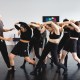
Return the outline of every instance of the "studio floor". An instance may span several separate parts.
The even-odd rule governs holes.
[[[70,53],[67,55],[69,56],[68,59],[68,75],[64,76],[62,74],[63,70],[61,68],[61,74],[56,73],[56,68],[55,64],[53,68],[51,68],[51,67],[49,63],[50,63],[50,60],[48,60],[47,67],[45,71],[41,74],[37,76],[34,76],[30,75],[30,72],[33,71],[34,67],[33,69],[33,66],[28,63],[26,63],[26,68],[25,69],[21,69],[20,67],[22,64],[24,59],[23,58],[18,56],[18,57],[15,58],[15,64],[16,70],[14,74],[8,72],[7,69],[6,64],[5,64],[1,54],[0,55],[0,80],[80,80],[80,71],[77,67],[77,62],[74,61]],[[13,46],[7,46],[8,50],[9,54],[11,50],[12,50]],[[31,56],[32,58],[32,55]]]

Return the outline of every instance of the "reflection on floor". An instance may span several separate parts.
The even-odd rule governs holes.
[[[22,64],[24,59],[21,57],[16,57],[15,60],[16,71],[13,73],[9,73],[7,70],[7,68],[5,64],[1,54],[0,55],[0,80],[80,80],[80,70],[78,69],[76,64],[77,64],[73,59],[70,53],[68,56],[69,56],[68,63],[68,75],[64,76],[62,74],[63,70],[61,70],[61,74],[56,73],[56,67],[55,65],[52,69],[51,67],[49,63],[50,63],[50,60],[48,60],[47,66],[46,70],[37,76],[34,76],[30,75],[30,72],[33,71],[34,67],[33,69],[33,66],[28,63],[26,63],[26,68],[25,69],[21,69],[20,67]],[[10,54],[11,49],[12,51],[13,46],[8,46],[8,51]],[[32,55],[31,56],[32,58]]]

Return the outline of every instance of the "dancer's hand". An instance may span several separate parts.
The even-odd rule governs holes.
[[[14,30],[16,28],[11,28],[10,31]]]

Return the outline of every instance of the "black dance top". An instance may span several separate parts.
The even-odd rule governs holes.
[[[26,23],[22,22],[17,23],[20,24],[21,27],[26,28],[26,31],[24,32],[21,31],[20,39],[25,40],[26,40],[30,41],[31,39],[32,32],[30,27],[26,24]],[[15,28],[18,30],[20,30],[20,27],[17,25],[15,25]]]
[[[49,37],[51,39],[56,39],[60,38],[61,34],[60,35],[54,34],[56,33],[51,34],[51,31]]]
[[[20,38],[23,40],[27,40],[30,41],[31,39],[32,31],[30,30],[25,31],[27,32],[21,32]]]

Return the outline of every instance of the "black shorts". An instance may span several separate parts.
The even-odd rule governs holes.
[[[15,46],[11,52],[12,54],[22,56],[20,57],[24,57],[28,56],[28,43],[24,43],[19,41]]]
[[[73,53],[73,52],[77,52],[77,40],[75,39],[69,39],[64,46],[63,50],[65,50],[65,51]]]
[[[64,35],[60,42],[58,46],[58,54],[60,54],[61,48],[62,50],[65,44],[66,44],[69,39],[69,34],[68,33],[64,33]]]

